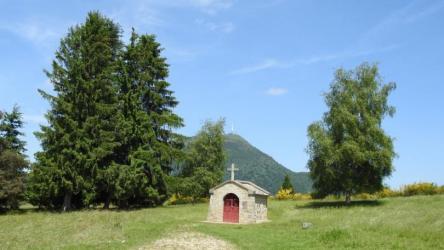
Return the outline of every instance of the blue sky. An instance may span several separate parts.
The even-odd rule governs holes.
[[[70,26],[83,22],[88,11],[97,9],[120,24],[125,32],[123,36],[127,41],[129,29],[133,27],[140,33],[156,34],[170,65],[170,81],[180,103],[176,112],[184,118],[186,126],[179,132],[188,135],[194,135],[206,119],[226,118],[228,131],[234,126],[234,131],[293,171],[306,171],[307,125],[321,118],[326,109],[322,94],[327,91],[335,70],[340,67],[351,69],[365,61],[379,63],[381,73],[386,82],[395,81],[398,87],[389,100],[398,109],[395,117],[384,122],[383,127],[395,140],[395,149],[399,156],[394,162],[396,170],[386,182],[393,187],[418,181],[431,181],[444,185],[444,97],[444,31],[444,1],[298,1],[182,0],[160,1],[10,1],[0,0],[0,109],[9,111],[16,102],[24,113],[26,139],[30,156],[40,149],[39,143],[33,134],[45,120],[43,116],[49,105],[37,93],[38,88],[50,90],[51,86],[42,70],[48,68],[60,41]]]

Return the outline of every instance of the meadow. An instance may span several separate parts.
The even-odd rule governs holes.
[[[387,198],[374,201],[354,201],[349,207],[340,202],[330,201],[285,201],[269,200],[269,218],[271,222],[253,225],[230,225],[205,223],[207,211],[207,204],[181,205],[135,210],[85,210],[66,213],[38,211],[30,207],[0,215],[0,249],[137,249],[141,247],[149,247],[152,242],[159,238],[184,232],[194,232],[206,234],[226,241],[241,249],[398,249],[444,249],[444,195],[420,196]],[[311,222],[313,226],[307,229],[302,229],[302,222]]]

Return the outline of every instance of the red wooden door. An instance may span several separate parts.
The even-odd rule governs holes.
[[[234,194],[230,193],[231,194],[227,194],[224,198],[224,202],[223,219],[224,222],[238,223],[239,221],[239,201],[238,197]]]

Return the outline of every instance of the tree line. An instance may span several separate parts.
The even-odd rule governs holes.
[[[42,151],[35,153],[35,162],[30,165],[25,156],[25,143],[20,140],[22,125],[21,114],[17,106],[10,112],[0,113],[0,207],[17,208],[20,201],[25,198],[30,203],[41,208],[66,210],[102,205],[107,209],[112,204],[121,208],[161,205],[172,194],[191,196],[194,200],[208,196],[208,189],[222,181],[225,161],[224,142],[224,120],[206,123],[194,138],[187,138],[177,133],[177,129],[184,126],[182,118],[173,112],[178,103],[167,79],[169,73],[167,61],[161,54],[162,48],[153,35],[139,34],[133,29],[127,44],[122,41],[122,32],[119,25],[97,12],[90,12],[84,23],[71,27],[68,33],[61,41],[50,69],[45,72],[53,86],[53,93],[38,91],[50,103],[50,109],[46,114],[47,123],[35,134],[41,143]],[[387,103],[389,94],[395,89],[395,83],[383,84],[377,66],[364,63],[353,71],[337,70],[329,92],[324,95],[328,109],[321,121],[311,124],[308,129],[309,143],[307,150],[309,157],[308,165],[314,185],[314,196],[322,198],[330,194],[345,195],[347,202],[352,195],[361,192],[375,192],[383,189],[383,180],[393,172],[392,162],[395,154],[391,137],[387,136],[382,128],[383,118],[394,115],[395,109]],[[292,189],[290,179],[286,176],[282,188]]]
[[[183,119],[172,111],[178,102],[169,88],[170,84],[166,80],[168,73],[168,65],[165,58],[161,56],[162,49],[153,35],[139,35],[133,28],[128,44],[124,43],[121,38],[122,32],[118,24],[96,12],[90,12],[84,23],[70,28],[68,34],[61,41],[50,70],[45,71],[54,88],[54,94],[39,90],[41,96],[50,103],[50,109],[46,115],[48,125],[41,126],[41,130],[34,133],[41,142],[42,150],[34,155],[36,160],[32,165],[26,180],[26,197],[28,202],[42,208],[69,210],[73,208],[82,208],[102,204],[106,209],[112,204],[122,208],[138,206],[157,206],[168,198],[169,192],[167,181],[169,175],[175,175],[179,178],[198,180],[210,177],[210,183],[205,179],[205,187],[220,181],[222,169],[225,158],[223,150],[223,120],[214,123],[207,122],[196,140],[191,142],[189,147],[184,146],[184,137],[173,131],[183,126]],[[9,144],[18,156],[22,156],[24,143],[19,145]],[[201,155],[210,155],[211,163],[207,165]],[[206,133],[213,138],[206,142]],[[206,195],[201,187],[199,195]]]

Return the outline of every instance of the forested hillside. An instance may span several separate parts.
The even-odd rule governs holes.
[[[226,163],[227,167],[234,162],[239,169],[236,173],[236,179],[247,180],[252,181],[272,193],[276,193],[280,187],[286,174],[289,174],[291,181],[297,192],[306,193],[311,192],[312,188],[312,182],[308,172],[300,172],[296,173],[286,168],[277,162],[271,157],[253,146],[250,143],[240,136],[235,134],[227,134],[225,140],[225,147],[227,155],[227,159]],[[230,177],[227,170],[224,178],[227,179]]]

